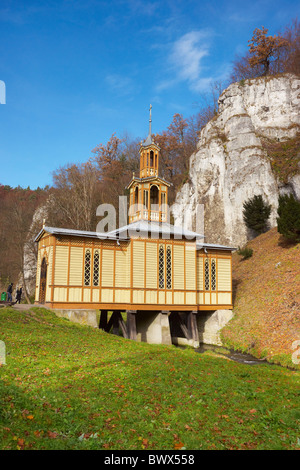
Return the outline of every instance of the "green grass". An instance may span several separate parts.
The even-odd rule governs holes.
[[[6,365],[0,366],[0,449],[146,449],[151,450],[176,449],[295,449],[299,436],[299,372],[265,364],[252,366],[235,363],[211,353],[198,354],[192,350],[134,342],[59,318],[47,310],[35,308],[26,312],[18,312],[11,308],[1,308],[0,313],[0,338],[6,345]]]

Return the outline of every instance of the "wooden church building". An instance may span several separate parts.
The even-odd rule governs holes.
[[[149,342],[171,344],[173,338],[183,337],[189,344],[197,345],[199,341],[198,321],[204,313],[232,308],[232,278],[231,259],[233,248],[205,243],[203,234],[199,234],[168,223],[168,189],[171,185],[159,175],[160,148],[152,139],[151,128],[151,111],[150,107],[149,135],[140,148],[140,177],[133,176],[128,186],[130,193],[129,224],[107,233],[91,232],[43,226],[35,240],[38,244],[38,253],[35,300],[72,320],[87,323],[106,331],[121,332],[125,337]]]

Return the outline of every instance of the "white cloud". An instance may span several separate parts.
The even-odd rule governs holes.
[[[203,73],[204,69],[203,64],[203,58],[209,56],[209,39],[212,33],[208,30],[201,30],[197,31],[192,31],[183,35],[171,45],[168,58],[169,70],[171,77],[165,79],[160,82],[157,87],[158,92],[171,87],[180,82],[187,82],[190,88],[197,91],[207,88],[208,85],[211,79],[210,77],[203,77]]]
[[[208,55],[207,45],[202,42],[204,38],[202,33],[198,31],[192,31],[194,32],[187,33],[174,43],[170,58],[171,63],[177,68],[179,77],[190,82],[198,80],[201,70],[201,62],[202,58]]]

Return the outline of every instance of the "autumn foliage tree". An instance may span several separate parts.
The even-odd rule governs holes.
[[[255,28],[252,38],[249,42],[249,55],[250,53],[249,63],[251,67],[260,66],[262,67],[262,75],[268,75],[270,68],[270,64],[272,60],[278,60],[280,52],[280,49],[287,46],[287,40],[281,36],[277,35],[271,36],[267,36],[268,29],[262,27],[262,29]]]
[[[126,194],[126,187],[129,183],[134,173],[139,171],[139,148],[140,144],[138,140],[131,140],[127,135],[121,138],[117,137],[115,133],[113,133],[106,145],[100,144],[93,149],[94,156],[93,161],[99,174],[101,185],[102,200],[106,203],[112,204],[117,211],[119,207],[119,196]]]
[[[0,217],[1,221],[0,228],[0,287],[6,291],[8,282],[13,282],[16,287],[17,282],[23,285],[23,293],[27,301],[29,301],[29,291],[26,274],[28,270],[27,259],[36,257],[36,247],[32,240],[36,234],[33,219],[34,214],[38,207],[44,204],[47,197],[48,191],[40,189],[32,190],[30,188],[24,189],[20,187],[16,188],[0,185]]]
[[[281,73],[289,73],[300,74],[300,25],[297,17],[290,24],[286,26],[284,31],[272,36],[268,34],[268,29],[264,27],[255,29],[252,37],[248,42],[248,50],[245,55],[236,57],[233,63],[233,69],[231,75],[231,81],[234,82],[261,76],[274,75]]]
[[[81,164],[70,164],[60,168],[53,172],[53,181],[54,185],[47,202],[48,219],[47,223],[52,225],[84,230],[89,231],[93,230],[95,226],[95,215],[97,205],[102,202],[101,193],[101,189],[97,170],[90,160]]]

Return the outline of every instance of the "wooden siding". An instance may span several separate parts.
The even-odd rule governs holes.
[[[145,268],[146,276],[146,288],[150,288],[157,289],[158,270],[157,249],[157,243],[150,242],[146,242],[145,246],[146,248],[146,260],[145,258],[146,266],[146,270]],[[151,296],[149,297],[147,298],[151,298]]]
[[[220,258],[219,260],[218,258],[217,272],[218,286],[218,290],[223,291],[230,291],[231,289],[231,260],[229,259]]]
[[[185,288],[188,290],[196,290],[196,254],[195,243],[191,243],[187,242],[185,245],[185,270],[186,284]]]
[[[209,250],[208,254],[195,250],[195,244],[190,241],[172,239],[168,240],[134,238],[129,242],[121,241],[121,245],[109,240],[94,240],[68,236],[61,236],[59,240],[49,234],[39,242],[37,275],[36,280],[36,298],[38,302],[40,277],[40,267],[43,257],[47,257],[47,279],[46,302],[54,308],[103,308],[146,309],[201,310],[223,308],[230,308],[232,300],[231,283],[231,253],[218,250]],[[204,258],[215,259],[216,267],[216,281],[215,290],[211,290],[211,277],[209,290],[205,290]],[[90,282],[88,286],[84,286],[84,261],[86,248],[91,251]],[[164,246],[164,287],[159,289],[159,245]],[[94,252],[99,250],[99,280],[98,285],[93,286]],[[167,247],[171,248],[171,269],[167,267]],[[167,273],[172,282],[166,283]],[[55,261],[54,270],[52,260],[53,256]]]
[[[231,254],[225,253],[220,250],[213,250],[206,254],[202,251],[197,253],[197,290],[198,294],[197,297],[199,305],[208,306],[214,305],[218,308],[222,307],[226,308],[227,305],[231,307],[232,301],[232,293]],[[209,289],[206,288],[205,277],[205,260],[208,259],[209,265],[209,283],[208,281]],[[214,287],[212,284],[212,260],[215,264],[215,280]]]
[[[81,286],[82,284],[83,270],[83,248],[81,247],[72,247],[71,245],[70,250],[70,256],[69,279],[69,285],[72,286]]]
[[[102,286],[105,287],[112,287],[114,283],[114,251],[110,249],[103,249],[102,256]]]
[[[54,285],[67,285],[68,275],[68,263],[69,247],[67,246],[57,246],[56,248],[55,259]]]
[[[185,289],[185,268],[184,245],[174,244],[173,251],[174,251],[173,258],[173,274],[174,272],[173,286],[174,290],[183,289]]]
[[[144,268],[145,244],[144,240],[132,240],[133,260],[133,264],[132,268],[133,274],[133,288],[144,288],[145,272]],[[134,295],[137,297],[137,294]],[[142,301],[143,303],[143,298]]]

